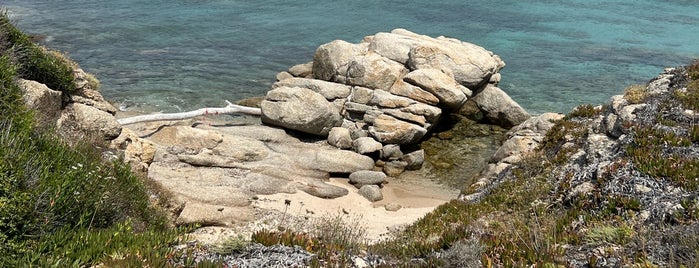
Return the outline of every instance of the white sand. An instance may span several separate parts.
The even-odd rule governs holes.
[[[412,223],[419,219],[438,206],[458,196],[458,191],[446,189],[441,186],[431,182],[421,182],[401,181],[394,179],[382,188],[384,199],[380,201],[373,203],[358,194],[358,189],[347,183],[347,179],[341,179],[331,178],[329,183],[350,190],[348,195],[334,199],[321,199],[300,191],[294,194],[287,194],[283,193],[271,195],[261,195],[253,205],[263,209],[270,209],[282,212],[286,211],[289,215],[296,216],[323,217],[327,218],[344,214],[349,216],[343,217],[350,225],[353,220],[360,220],[359,224],[366,228],[367,240],[376,241],[384,237],[391,231]],[[403,207],[397,211],[387,211],[384,206],[391,203],[399,204]],[[290,200],[290,206],[286,207],[285,200]]]

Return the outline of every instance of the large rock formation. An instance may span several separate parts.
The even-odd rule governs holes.
[[[94,139],[108,141],[116,138],[121,133],[122,128],[115,118],[116,108],[104,99],[102,95],[97,91],[98,84],[94,78],[76,66],[73,73],[76,89],[74,93],[68,94],[50,89],[45,85],[35,81],[21,79],[18,83],[22,90],[25,103],[36,112],[37,128],[56,128],[58,133],[70,142]]]
[[[281,80],[274,84],[261,105],[264,123],[288,128],[315,135],[327,136],[332,128],[342,127],[348,131],[334,130],[328,142],[340,148],[348,148],[347,132],[352,140],[372,138],[383,144],[405,145],[418,143],[439,124],[444,115],[454,112],[481,118],[485,121],[507,127],[512,127],[528,119],[529,115],[503,91],[496,87],[500,79],[499,71],[506,65],[499,57],[481,47],[451,38],[419,35],[403,29],[396,29],[389,33],[380,33],[365,37],[358,45],[338,40],[322,45],[317,49],[312,62],[295,66],[277,77]],[[468,100],[474,104],[472,109],[461,109]],[[365,147],[353,146],[359,153],[366,153]],[[340,142],[340,133],[344,133],[344,141]]]

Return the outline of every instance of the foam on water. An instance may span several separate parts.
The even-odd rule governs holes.
[[[46,45],[66,52],[86,69],[100,77],[105,97],[128,106],[157,106],[166,111],[223,105],[223,99],[233,100],[264,94],[273,82],[275,74],[293,65],[310,61],[316,46],[337,39],[357,42],[364,36],[400,27],[431,36],[445,35],[480,45],[501,56],[507,64],[501,85],[513,98],[533,113],[552,111],[564,112],[581,103],[601,103],[633,83],[643,83],[667,66],[685,64],[699,55],[699,31],[695,30],[699,17],[699,3],[692,1],[615,0],[463,1],[452,0],[429,3],[422,1],[310,1],[162,0],[140,1],[136,0],[102,1],[74,0],[53,1],[43,0],[5,0],[4,4],[16,23],[28,33],[46,35]]]

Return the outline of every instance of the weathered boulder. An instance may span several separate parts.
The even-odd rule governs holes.
[[[299,77],[308,78],[312,74],[313,62],[309,62],[304,64],[299,64],[291,67],[291,68],[287,71],[295,77]]]
[[[421,149],[402,155],[404,156],[400,159],[406,163],[406,165],[405,169],[408,170],[416,170],[421,168],[425,160],[425,153],[423,149]]]
[[[332,100],[341,98],[345,98],[350,95],[351,89],[349,86],[344,85],[315,79],[297,78],[287,78],[289,79],[282,80],[272,85],[272,89],[280,87],[297,87],[306,88],[311,90],[320,94],[328,100]]]
[[[358,154],[351,151],[339,150],[321,150],[312,155],[302,156],[299,160],[309,164],[309,166],[316,169],[332,173],[351,173],[360,170],[369,170],[373,168],[375,162],[370,157]],[[304,161],[301,159],[305,159],[308,158],[309,162]]]
[[[407,64],[409,57],[409,53],[412,48],[421,44],[424,40],[419,39],[414,36],[410,36],[393,33],[376,33],[373,37],[369,45],[369,50],[402,64]]]
[[[313,181],[309,184],[304,186],[300,186],[299,189],[311,195],[322,198],[332,199],[344,196],[350,192],[347,189],[340,187],[320,182]]]
[[[57,119],[60,115],[62,104],[62,93],[59,91],[52,90],[45,85],[35,81],[19,79],[17,84],[22,89],[24,101],[28,108],[35,111],[35,119],[37,120],[36,125],[40,127],[49,127],[55,125]]]
[[[379,89],[375,89],[377,90],[373,90],[373,94],[369,100],[366,104],[380,107],[391,108],[397,108],[406,107],[412,104],[418,103],[416,101],[405,97],[394,95],[386,91]]]
[[[353,102],[360,104],[368,104],[368,102],[372,99],[374,92],[374,90],[368,88],[355,86],[353,89],[351,96],[350,101]]]
[[[431,93],[439,99],[439,104],[437,105],[450,109],[458,109],[467,99],[467,95],[470,96],[472,94],[470,90],[459,84],[451,77],[440,70],[434,69],[418,69],[407,74],[404,78],[405,81],[422,89]]]
[[[369,134],[381,142],[387,144],[410,144],[418,142],[428,131],[423,127],[400,120],[388,115],[382,114],[371,120],[372,125],[369,128]]]
[[[114,115],[118,110],[110,103],[106,101],[102,95],[98,92],[99,83],[94,76],[85,72],[80,68],[75,68],[73,74],[76,87],[76,91],[70,95],[70,102],[79,103],[94,107],[98,109]]]
[[[388,144],[384,146],[383,147],[380,152],[380,158],[386,160],[397,160],[403,157],[404,155],[402,151],[401,150],[399,145],[392,144]]]
[[[359,194],[366,198],[368,200],[372,202],[374,202],[379,201],[383,199],[383,196],[380,187],[376,185],[364,185],[358,190]]]
[[[479,46],[452,38],[440,37],[434,38],[414,33],[404,29],[396,29],[389,33],[378,33],[371,38],[369,50],[395,61],[408,66],[413,70],[429,68],[438,69],[446,73],[452,74],[459,83],[468,87],[477,87],[490,80],[492,76],[506,65],[499,57]]]
[[[378,142],[373,138],[369,137],[362,137],[352,141],[352,146],[355,152],[356,152],[360,154],[367,154],[376,152],[382,149],[382,144]]]
[[[266,98],[261,104],[262,115],[261,116],[262,122],[315,135],[327,135],[332,128],[342,125],[342,117],[335,105],[328,101],[320,94],[306,88],[293,87],[278,87],[268,92]]]
[[[352,148],[352,140],[350,132],[347,128],[339,127],[335,127],[330,130],[328,137],[328,144],[341,149],[347,149]]]
[[[93,137],[108,140],[112,140],[120,135],[122,128],[113,115],[88,105],[77,103],[71,103],[62,110],[60,118],[57,121],[57,126],[58,132],[67,137],[72,137],[71,140],[77,140],[82,137]]]
[[[362,170],[354,172],[349,175],[349,182],[355,186],[355,187],[360,188],[365,185],[380,185],[386,182],[386,175],[382,172],[373,171],[367,170]]]
[[[389,92],[395,95],[402,96],[409,98],[418,102],[424,103],[430,105],[436,105],[439,103],[439,99],[431,93],[422,89],[422,88],[412,85],[402,80],[397,80],[389,90]]]
[[[309,144],[298,143],[296,144],[280,144],[268,143],[267,146],[277,153],[283,154],[293,158],[294,165],[305,169],[322,171],[330,173],[344,173],[348,174],[360,170],[371,170],[374,166],[374,160],[370,157],[347,150],[340,150],[336,148],[328,146],[321,147]]]
[[[349,62],[346,72],[340,69],[335,81],[352,85],[376,89],[382,89],[387,90],[404,74],[409,71],[403,65],[383,57],[375,53],[369,53],[365,55],[356,57]]]
[[[406,170],[407,164],[407,162],[399,160],[393,160],[395,161],[390,161],[385,163],[382,169],[384,173],[388,176],[393,177],[397,177]]]
[[[496,73],[505,66],[504,62],[496,55],[489,51],[479,46],[451,38],[442,37],[432,38],[415,34],[406,30],[400,29],[395,29],[392,33],[430,40],[410,49],[407,65],[413,70],[420,69],[437,69],[452,75],[458,83],[470,88],[477,88],[481,85],[489,81],[491,76]]]
[[[345,75],[345,73],[340,73],[340,69],[347,70],[347,66],[351,60],[355,57],[365,54],[368,48],[368,44],[352,44],[341,40],[338,40],[319,46],[314,55],[313,60],[312,74],[314,78],[329,81],[335,81],[337,74]]]
[[[276,78],[277,81],[282,81],[288,79],[290,79],[294,77],[293,75],[285,71],[284,71],[277,73]]]
[[[483,111],[485,116],[490,122],[506,127],[511,127],[519,124],[530,118],[529,114],[503,91],[497,87],[489,85],[473,97],[473,99],[479,108]]]

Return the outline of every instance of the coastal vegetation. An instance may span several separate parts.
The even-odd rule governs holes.
[[[147,260],[166,260],[171,251],[170,246],[179,241],[184,230],[171,228],[164,214],[151,204],[149,189],[141,178],[132,173],[130,167],[121,160],[104,160],[101,149],[105,144],[85,143],[70,146],[51,131],[35,128],[33,122],[33,113],[24,106],[21,91],[17,84],[17,78],[36,80],[68,95],[74,91],[73,70],[76,65],[60,53],[49,50],[33,43],[30,38],[12,25],[4,13],[0,18],[0,133],[0,250],[0,267],[21,267],[32,266],[45,267],[88,266],[100,263],[118,261],[124,263],[141,264]]]

